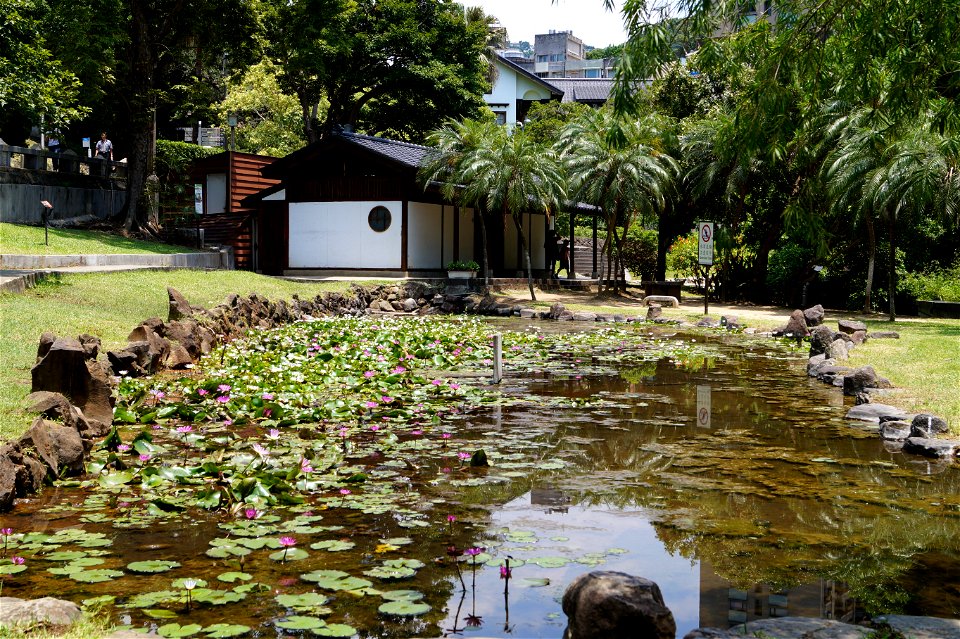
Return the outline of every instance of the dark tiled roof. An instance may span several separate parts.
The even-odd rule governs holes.
[[[415,169],[419,168],[425,157],[432,149],[429,147],[385,138],[345,132],[339,132],[334,134],[352,143],[365,148],[386,158]]]
[[[595,78],[548,78],[547,81],[563,92],[562,102],[604,103],[608,98],[613,85],[614,80],[610,78],[599,79]]]

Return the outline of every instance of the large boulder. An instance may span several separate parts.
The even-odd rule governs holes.
[[[82,440],[75,429],[62,426],[39,417],[33,422],[31,427],[18,441],[19,449],[32,451],[48,468],[50,478],[55,479],[62,475],[77,475],[83,472],[84,466],[84,449]]]
[[[168,320],[178,320],[192,315],[194,311],[191,305],[181,293],[172,287],[167,287],[168,297]]]
[[[549,314],[549,318],[556,320],[560,318],[560,316],[566,312],[564,305],[558,302],[551,305]]]
[[[878,424],[882,421],[901,420],[907,417],[907,413],[901,409],[893,406],[877,403],[870,403],[852,407],[846,414],[847,419],[869,422]]]
[[[0,452],[0,512],[4,512],[10,510],[17,495],[17,467],[11,460],[9,456]]]
[[[798,309],[792,312],[785,326],[778,331],[784,336],[793,337],[798,339],[807,336],[808,329],[804,315],[804,312]]]
[[[858,331],[866,331],[867,327],[864,322],[852,320],[839,320],[838,325],[839,331],[851,335]]]
[[[56,339],[39,362],[31,369],[32,383],[31,391],[49,391],[59,393],[67,397],[71,403],[81,409],[86,417],[108,424],[112,423],[113,407],[112,389],[109,378],[98,363],[86,358],[86,352],[82,344],[76,339],[60,337]]]
[[[867,627],[844,623],[836,620],[799,617],[783,617],[757,620],[728,629],[706,628],[697,629],[685,635],[684,639],[733,639],[747,637],[767,637],[779,639],[865,639],[870,636],[874,636],[874,630]]]
[[[957,456],[958,449],[960,449],[960,441],[943,439],[916,437],[909,437],[904,442],[904,452],[935,458],[953,458]]]
[[[824,317],[824,309],[822,305],[818,304],[802,311],[805,319],[806,325],[811,328],[822,325]]]
[[[65,626],[72,624],[81,616],[81,610],[77,605],[69,601],[49,597],[33,600],[27,600],[10,597],[0,597],[0,627],[7,627],[25,625],[42,625]]]
[[[880,435],[883,440],[890,441],[902,441],[911,436],[911,426],[909,422],[898,420],[881,422],[880,427]]]
[[[867,388],[875,388],[877,384],[877,376],[874,370],[871,366],[865,366],[854,369],[851,373],[844,376],[843,385],[843,391],[845,395],[851,396],[855,396]]]
[[[579,576],[570,584],[563,595],[562,608],[569,620],[563,639],[623,639],[641,637],[645,639],[674,639],[676,635],[676,625],[672,614],[665,604],[658,585],[650,580],[615,571],[593,571]]]
[[[836,339],[827,347],[826,354],[827,358],[839,361],[848,359],[848,341],[841,339]]]

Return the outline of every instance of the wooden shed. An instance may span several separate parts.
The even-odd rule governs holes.
[[[190,174],[194,183],[202,186],[202,212],[199,225],[203,232],[205,243],[233,246],[236,269],[259,271],[255,244],[257,235],[256,222],[256,209],[243,205],[242,200],[246,197],[278,184],[279,180],[265,177],[261,173],[261,168],[276,161],[274,157],[230,151],[226,151],[197,161],[191,167]]]

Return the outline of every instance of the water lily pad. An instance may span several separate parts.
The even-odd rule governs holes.
[[[487,561],[485,565],[492,567],[506,566],[507,559],[503,557],[497,557]],[[525,565],[526,561],[522,559],[509,559],[510,568],[516,568]]]
[[[537,537],[535,533],[531,531],[509,531],[505,536],[507,540],[516,543],[534,543],[537,541]]]
[[[248,581],[253,578],[249,573],[241,572],[226,572],[217,576],[218,580],[223,582],[232,583],[238,581]]]
[[[289,594],[277,595],[275,599],[279,605],[288,608],[300,609],[320,607],[328,602],[330,598],[319,593],[311,592],[299,594]]]
[[[358,590],[372,586],[372,582],[360,578],[354,577],[345,572],[336,570],[318,570],[303,574],[299,577],[306,581],[311,582],[316,584],[318,588],[337,591],[350,590]]]
[[[519,580],[519,585],[523,587],[542,587],[550,585],[551,582],[549,578],[539,578],[527,577]]]
[[[313,634],[324,637],[328,637],[347,638],[355,636],[358,632],[356,628],[345,624],[328,624],[320,628],[313,630]]]
[[[161,626],[157,629],[157,633],[161,636],[171,638],[186,637],[194,635],[202,630],[202,626],[198,624],[190,624],[182,626],[175,622]]]
[[[427,613],[431,608],[428,604],[417,601],[401,600],[399,601],[389,601],[381,605],[377,610],[381,613],[394,616],[418,616]]]
[[[331,552],[335,552],[349,550],[355,547],[356,543],[352,542],[340,540],[324,540],[312,544],[308,547],[315,550],[325,550]]]
[[[380,596],[387,601],[418,601],[424,597],[424,593],[414,590],[405,589],[407,590],[400,590],[386,591],[382,592]]]
[[[565,566],[570,563],[571,560],[565,557],[553,556],[555,557],[541,557],[528,559],[528,563],[534,564],[543,568],[557,568]]]
[[[168,571],[181,566],[180,562],[165,560],[147,560],[145,561],[132,562],[127,565],[127,569],[133,572],[142,573],[158,573]]]
[[[109,581],[125,575],[122,571],[106,569],[95,569],[93,570],[84,570],[72,573],[67,576],[73,580],[84,583],[99,583]]]
[[[173,602],[179,601],[182,596],[182,592],[166,591],[156,591],[152,592],[140,593],[128,599],[127,605],[136,608],[150,608],[162,603]]]
[[[252,629],[248,626],[237,624],[218,623],[201,629],[207,636],[215,639],[219,639],[238,636],[248,634]]]
[[[185,582],[189,580],[193,582],[192,588],[206,588],[208,584],[207,580],[188,577],[182,577],[172,580],[171,587],[175,589],[186,589]]]
[[[84,607],[93,608],[114,603],[116,596],[112,595],[103,595],[82,600],[81,603]]]
[[[4,564],[0,566],[0,576],[5,575],[11,575],[19,573],[27,570],[27,566],[22,564]]]
[[[83,558],[87,556],[87,553],[82,551],[58,551],[43,556],[43,558],[52,561],[63,561],[68,562]]]
[[[410,537],[391,537],[393,538],[381,539],[379,543],[394,545],[398,546],[407,545],[413,543],[413,539]]]
[[[193,592],[193,601],[215,605],[224,605],[241,601],[246,598],[246,594],[234,591],[226,590],[212,590],[204,589]]]
[[[362,572],[368,576],[386,580],[393,579],[403,579],[412,577],[417,573],[414,569],[406,567],[398,567],[378,566]]]
[[[280,550],[270,554],[269,558],[275,561],[296,561],[305,559],[309,557],[309,553],[306,551],[300,548],[291,547],[286,549]]]
[[[174,611],[166,609],[144,609],[142,612],[148,617],[156,619],[174,619],[178,617],[178,614]]]
[[[629,553],[629,550],[622,548],[616,547],[618,548],[613,548],[607,549],[606,554],[611,555],[618,555],[625,554]]]
[[[276,627],[288,630],[311,630],[323,627],[327,624],[324,620],[314,617],[296,615],[285,618],[274,623]]]

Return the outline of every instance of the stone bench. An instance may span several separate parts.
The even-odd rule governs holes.
[[[675,307],[679,307],[679,303],[677,297],[666,295],[647,295],[642,302],[643,306],[648,306],[652,303],[662,304],[669,304]]]

